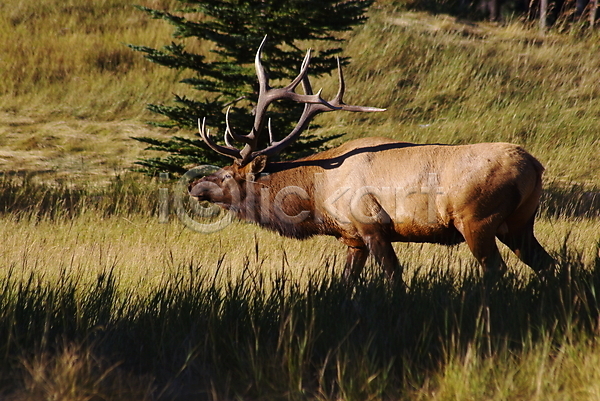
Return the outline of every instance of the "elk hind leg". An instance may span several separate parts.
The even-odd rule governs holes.
[[[499,234],[498,239],[505,244],[518,256],[521,261],[531,267],[539,276],[551,270],[555,266],[555,261],[541,245],[534,236],[533,228],[534,224],[534,215],[528,221],[523,228],[515,232],[508,231],[507,233]]]

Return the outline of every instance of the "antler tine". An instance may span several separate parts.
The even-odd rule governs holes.
[[[302,81],[302,86],[305,94],[309,95],[313,95],[312,86],[307,76],[306,75]]]
[[[234,132],[231,128],[229,122],[229,114],[231,107],[228,107],[225,118],[226,124],[226,133],[232,138],[238,142],[249,144],[252,142],[252,138],[248,138],[250,137],[245,135],[240,135]]]
[[[216,144],[212,139],[210,135],[210,131],[206,129],[206,117],[201,122],[198,118],[198,124],[199,132],[202,138],[207,145],[216,152],[222,155],[235,159],[241,159],[240,150],[232,147],[226,147]]]
[[[259,47],[255,56],[255,68],[257,76],[259,83],[260,90],[263,90],[263,87],[266,91],[269,88],[268,83],[268,77],[266,72],[261,62],[261,57],[262,51],[267,39],[267,35],[265,35]]]
[[[308,69],[311,57],[311,51],[310,47],[307,51],[302,63],[299,75],[289,84],[283,89],[292,91],[296,88],[299,83],[304,81],[307,76]]]
[[[274,137],[272,131],[271,123],[271,119],[269,117],[268,122],[268,127],[269,139],[269,143],[270,145],[274,143]]]
[[[338,76],[339,86],[338,91],[335,97],[332,101],[337,103],[340,104],[344,104],[343,100],[343,96],[345,92],[345,83],[341,66],[341,62],[339,57],[336,57],[337,66],[338,72]]]
[[[229,107],[226,114],[226,128],[224,136],[224,140],[227,146],[234,148],[236,147],[230,142],[230,140],[234,140],[233,136],[232,136],[230,128],[229,129],[228,117]]]
[[[341,65],[340,57],[336,57],[338,69],[338,73],[339,87],[338,92],[334,98],[329,103],[345,111],[362,112],[377,112],[386,111],[386,109],[364,106],[359,106],[349,105],[345,104],[343,100],[343,96],[345,92],[345,83]]]
[[[224,136],[224,140],[227,146],[232,147],[234,147],[230,141],[230,139],[232,139],[229,132],[227,130]]]

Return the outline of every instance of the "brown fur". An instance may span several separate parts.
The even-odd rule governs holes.
[[[505,143],[485,143],[455,146],[441,145],[419,145],[394,141],[384,138],[365,138],[348,142],[336,148],[291,162],[267,163],[265,157],[258,157],[244,167],[234,164],[191,184],[190,195],[200,200],[207,200],[234,211],[243,219],[252,221],[286,236],[301,239],[316,235],[333,235],[349,247],[345,275],[351,278],[359,275],[370,252],[391,278],[401,279],[401,268],[391,244],[396,241],[453,244],[466,241],[472,253],[487,271],[502,271],[505,267],[495,242],[496,236],[538,273],[552,267],[553,260],[533,236],[533,224],[542,188],[542,166],[536,159],[519,146]]]

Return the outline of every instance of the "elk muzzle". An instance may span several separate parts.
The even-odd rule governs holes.
[[[220,186],[213,182],[205,180],[199,180],[190,185],[189,191],[189,195],[199,201],[208,201],[214,203],[220,203],[224,201],[226,197],[224,191]]]

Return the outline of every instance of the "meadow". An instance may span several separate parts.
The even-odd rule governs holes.
[[[237,221],[218,232],[204,235],[187,229],[172,212],[166,222],[160,220],[159,190],[166,187],[172,197],[176,185],[129,172],[135,159],[151,154],[129,136],[162,136],[175,133],[147,126],[145,122],[156,118],[144,109],[146,103],[161,102],[188,90],[178,83],[186,72],[166,71],[126,48],[127,43],[160,46],[171,41],[169,26],[149,19],[125,0],[22,1],[0,8],[0,222],[0,398],[12,400],[220,400],[224,399],[409,400],[594,400],[599,398],[600,270],[600,137],[597,123],[600,113],[598,33],[575,26],[542,34],[518,19],[498,24],[459,21],[449,16],[410,11],[406,5],[390,1],[375,2],[366,25],[346,34],[345,53],[353,58],[346,72],[348,102],[389,108],[376,116],[333,113],[319,117],[319,133],[345,134],[337,142],[372,134],[421,143],[463,143],[505,140],[523,145],[546,165],[544,194],[536,228],[537,238],[559,260],[556,275],[542,282],[502,247],[510,270],[489,293],[488,309],[483,308],[480,270],[464,245],[451,247],[423,244],[395,244],[395,248],[405,268],[406,292],[389,284],[371,261],[357,287],[349,289],[340,277],[346,250],[331,237],[293,241]],[[336,78],[326,76],[314,83],[330,94],[337,88]],[[174,2],[156,0],[139,3],[153,7],[172,7]],[[205,51],[204,44],[189,42],[193,49]]]

